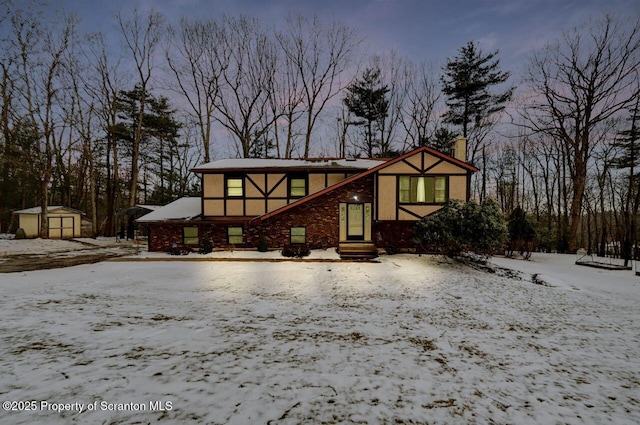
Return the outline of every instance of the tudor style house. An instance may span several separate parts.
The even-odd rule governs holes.
[[[189,248],[197,248],[205,235],[210,237],[215,248],[256,248],[259,238],[264,238],[269,248],[278,248],[293,244],[304,244],[310,248],[338,247],[342,256],[375,255],[378,249],[414,249],[413,228],[416,221],[437,211],[449,199],[469,200],[471,174],[478,170],[465,162],[466,140],[461,137],[456,140],[453,157],[427,147],[421,147],[393,159],[224,159],[199,166],[191,170],[201,175],[202,193],[200,198],[182,198],[137,220],[149,228],[149,251],[168,251],[173,243]]]

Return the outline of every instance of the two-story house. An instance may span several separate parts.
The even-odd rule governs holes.
[[[174,242],[187,247],[198,247],[203,237],[208,234],[216,248],[255,248],[260,237],[264,237],[270,249],[292,244],[305,244],[312,248],[338,247],[342,254],[374,253],[378,249],[414,249],[413,228],[416,221],[438,210],[449,199],[469,200],[471,174],[478,170],[465,162],[466,140],[460,137],[456,141],[453,157],[427,147],[421,147],[393,159],[225,159],[198,166],[192,170],[202,176],[202,195],[198,198],[182,198],[137,220],[149,227],[149,251],[167,251]]]

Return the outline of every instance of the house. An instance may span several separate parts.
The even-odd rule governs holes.
[[[65,239],[78,237],[82,237],[82,218],[85,214],[78,210],[62,206],[48,206],[47,210],[48,224],[48,237],[55,239]],[[14,216],[18,216],[18,227],[23,229],[27,238],[33,238],[38,237],[40,233],[41,217],[41,207],[38,206],[13,212]]]
[[[305,244],[310,248],[338,247],[342,255],[374,253],[379,249],[414,249],[413,228],[416,221],[437,211],[449,199],[469,200],[471,174],[478,170],[465,162],[466,140],[460,137],[456,141],[454,156],[450,156],[428,147],[421,147],[393,159],[324,159],[304,160],[282,159],[224,159],[199,166],[191,170],[201,175],[202,193],[200,198],[183,198],[139,219],[149,230],[149,251],[167,251],[173,242],[196,249],[205,235],[210,236],[215,248],[256,248],[259,238],[264,238],[271,249],[293,244]]]

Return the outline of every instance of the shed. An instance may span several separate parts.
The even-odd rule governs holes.
[[[49,206],[47,209],[48,223],[48,237],[54,239],[63,239],[81,237],[81,225],[83,212],[72,208],[61,206]],[[31,238],[38,237],[41,221],[41,208],[39,206],[12,212],[18,217],[18,227],[24,229],[26,237]]]

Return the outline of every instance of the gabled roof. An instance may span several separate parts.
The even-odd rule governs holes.
[[[302,198],[298,200],[270,212],[254,218],[252,221],[260,222],[325,194],[345,185],[392,165],[421,152],[426,152],[436,157],[465,169],[469,172],[475,172],[479,170],[476,167],[445,154],[429,147],[420,147],[398,157],[391,159],[358,174],[352,176],[326,188]]]
[[[240,159],[224,159],[207,163],[196,167],[191,170],[198,173],[216,171],[240,171],[245,172],[249,170],[274,171],[315,170],[363,171],[372,168],[380,164],[382,160],[372,159],[267,159],[244,158]]]
[[[57,210],[62,209],[71,213],[79,214],[84,215],[85,213],[79,210],[63,206],[47,206],[47,212],[49,213]],[[39,206],[35,206],[37,207],[33,207],[25,209],[14,211],[13,214],[31,214],[36,215],[41,213],[43,209]]]
[[[136,222],[153,222],[179,220],[190,220],[200,215],[201,213],[201,198],[197,197],[183,197],[151,212],[137,219]]]

